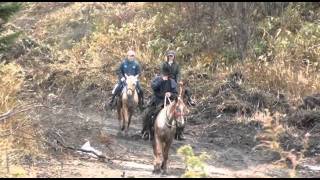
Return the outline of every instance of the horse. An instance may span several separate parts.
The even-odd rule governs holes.
[[[142,117],[144,117],[142,121],[142,132],[141,130],[142,135],[142,139],[151,141],[153,140],[154,130],[154,123],[157,115],[161,110],[162,109],[164,104],[160,104],[155,107],[148,107],[154,109],[145,111],[146,114]],[[184,104],[188,104],[185,94],[186,93],[185,88],[185,84],[181,81],[179,84],[182,91],[180,96],[184,98],[182,100]],[[183,128],[185,127],[180,127],[176,129],[176,131],[183,131]],[[178,135],[177,132],[175,136],[175,137]],[[183,91],[183,95],[182,93]]]
[[[125,75],[126,78],[125,85],[122,91],[120,98],[118,98],[117,103],[118,121],[119,119],[120,128],[118,134],[124,133],[125,136],[128,136],[128,131],[131,121],[131,119],[137,106],[138,106],[138,94],[136,89],[136,85],[138,80],[138,75],[134,76],[129,76]]]
[[[174,138],[176,131],[176,127],[183,127],[185,122],[185,117],[189,112],[187,107],[183,100],[183,92],[184,92],[183,88],[180,88],[180,92],[177,98],[171,103],[169,98],[165,98],[164,108],[160,111],[156,118],[154,125],[153,151],[154,155],[154,168],[153,173],[158,174],[162,169],[165,175],[167,172],[167,163],[169,150]],[[166,100],[168,99],[169,103],[167,106]],[[162,162],[161,159],[161,154],[162,156]]]

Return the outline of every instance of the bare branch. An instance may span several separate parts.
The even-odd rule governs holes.
[[[20,113],[25,112],[38,107],[44,107],[48,108],[49,107],[42,105],[38,105],[31,104],[23,106],[21,105],[17,106],[13,108],[5,113],[1,115],[0,116],[0,122],[13,116]]]

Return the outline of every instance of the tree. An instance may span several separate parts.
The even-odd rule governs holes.
[[[20,10],[21,6],[21,4],[19,3],[5,3],[1,2],[0,5],[0,53],[1,53],[7,50],[17,37],[19,36],[20,32],[6,33],[5,31],[4,24],[8,22],[9,18],[15,13]]]

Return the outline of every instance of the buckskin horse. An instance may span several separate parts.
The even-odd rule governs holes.
[[[138,94],[136,89],[136,85],[138,80],[138,75],[136,76],[129,76],[125,75],[126,77],[125,85],[122,91],[120,98],[118,98],[117,106],[118,118],[120,124],[120,128],[119,133],[120,135],[123,131],[125,136],[128,136],[128,131],[131,121],[131,119],[138,104]]]
[[[167,172],[167,163],[169,152],[170,147],[172,143],[176,132],[176,128],[184,126],[185,120],[185,115],[189,113],[189,111],[185,104],[183,100],[183,94],[184,90],[182,84],[180,84],[178,97],[171,103],[169,98],[165,98],[164,108],[160,111],[156,118],[154,125],[154,137],[153,141],[154,163],[154,168],[153,173],[158,174],[162,170],[165,175]],[[167,99],[169,100],[169,104],[166,103]],[[162,156],[162,162],[161,159],[161,154]]]

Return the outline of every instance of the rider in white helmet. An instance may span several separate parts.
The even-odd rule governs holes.
[[[110,102],[109,101],[109,106],[113,107],[115,97],[121,93],[122,89],[124,86],[125,78],[125,74],[129,76],[130,75],[135,75],[133,76],[140,75],[141,71],[141,68],[138,62],[135,57],[135,53],[133,50],[129,50],[127,53],[128,57],[123,60],[119,67],[117,72],[119,81],[118,82],[114,88],[112,92],[112,96]],[[144,100],[143,95],[143,91],[139,82],[138,80],[137,85],[137,90],[139,98],[139,108],[142,109],[143,109]]]

